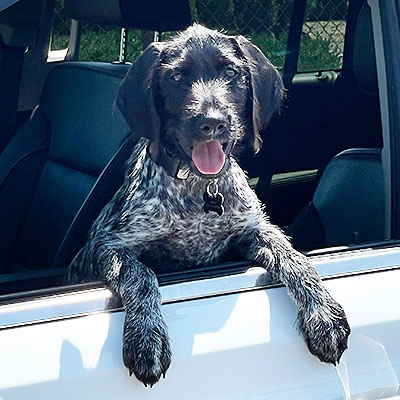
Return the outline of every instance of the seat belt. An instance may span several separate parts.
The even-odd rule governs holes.
[[[105,168],[101,174],[75,217],[62,242],[55,257],[52,268],[65,268],[70,264],[77,253],[82,248],[86,241],[89,230],[93,222],[103,208],[111,199],[124,182],[125,176],[126,163],[132,153],[134,147],[138,140],[130,133]]]

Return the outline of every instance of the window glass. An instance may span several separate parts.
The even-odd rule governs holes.
[[[85,23],[82,28],[82,32],[79,53],[79,60],[84,61],[95,61],[112,62],[118,60],[121,32],[121,28],[113,28],[92,24]],[[54,19],[51,43],[51,52],[68,48],[71,23],[71,19],[64,7],[64,0],[56,0]],[[128,47],[126,57],[128,61],[134,61],[140,53],[142,49],[142,38],[141,31],[137,30],[130,30],[128,33]]]
[[[348,3],[346,0],[333,1],[327,0],[312,0],[307,2],[306,12],[302,30],[302,35],[301,39],[298,63],[298,72],[305,72],[323,70],[336,70],[342,67],[344,40],[346,25],[346,18]]]
[[[118,60],[121,34],[121,29],[117,28],[112,28],[91,24],[84,24],[82,32],[79,56],[79,60],[86,61],[95,61],[112,62]],[[128,42],[126,58],[129,61],[134,61],[140,53],[142,49],[142,42],[141,31],[137,30],[128,30]]]
[[[242,34],[248,36],[266,55],[279,70],[283,69],[285,59],[288,33],[293,7],[293,1],[289,0],[281,1],[248,0],[244,1],[232,0],[190,0],[193,20],[202,23],[211,28],[222,29],[232,34]],[[342,63],[345,28],[346,24],[345,19],[347,11],[348,2],[344,0],[338,2],[325,0],[312,0],[307,3],[305,19],[303,25],[298,64],[298,72],[341,69]],[[117,59],[120,40],[120,29],[99,26],[92,24],[84,24],[82,34],[79,60],[96,61],[113,61]],[[56,0],[56,5],[51,45],[51,51],[65,49],[68,45],[71,20],[63,6],[63,0]],[[143,40],[141,30],[129,31],[127,58],[133,62],[141,52]]]
[[[285,58],[288,33],[293,7],[293,2],[289,0],[280,1],[272,0],[248,0],[244,1],[234,0],[192,0],[191,2],[193,19],[211,28],[222,29],[232,34],[241,34],[251,38],[251,39],[264,53],[279,70],[282,70]]]
[[[56,0],[54,16],[52,33],[50,50],[52,51],[64,49],[68,48],[69,40],[71,22],[71,19],[64,8],[64,0]]]
[[[280,70],[282,70],[285,58],[288,33],[293,6],[292,1],[288,0],[280,2],[276,1],[252,0],[243,1],[231,0],[218,1],[214,0],[190,0],[193,20],[211,28],[222,29],[231,34],[242,34],[252,38],[252,40]],[[120,41],[120,29],[107,27],[91,24],[84,24],[81,39],[79,59],[86,61],[103,61],[108,62],[115,61],[118,57]],[[51,50],[56,50],[66,48],[68,44],[71,19],[63,8],[63,0],[56,0],[56,5]],[[127,60],[134,61],[142,49],[145,33],[138,30],[130,30],[128,36]],[[165,33],[162,38],[168,37],[169,33]]]

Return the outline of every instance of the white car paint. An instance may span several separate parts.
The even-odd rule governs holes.
[[[325,281],[327,288],[346,310],[352,329],[348,350],[344,354],[338,367],[322,363],[308,352],[305,342],[295,329],[296,309],[284,287],[266,284],[263,271],[258,267],[241,274],[162,286],[163,310],[172,338],[173,361],[167,376],[152,388],[146,388],[134,378],[129,376],[122,362],[122,329],[124,314],[121,309],[106,307],[110,294],[107,289],[99,288],[0,306],[0,395],[2,399],[120,399],[129,398],[152,399],[275,399],[373,399],[392,398],[400,394],[400,346],[398,333],[400,329],[400,267],[400,249],[393,248],[384,250],[370,250],[334,256],[317,257],[313,260],[321,275],[337,277]],[[354,268],[367,270],[359,274],[349,274],[349,265]]]

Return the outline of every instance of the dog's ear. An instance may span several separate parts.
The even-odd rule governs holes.
[[[159,134],[160,124],[159,117],[155,108],[156,94],[158,86],[155,75],[159,62],[160,54],[163,46],[162,43],[151,43],[138,58],[128,71],[120,86],[116,101],[119,109],[127,122],[133,133],[138,136],[147,138],[151,141],[155,140]]]
[[[253,44],[243,36],[236,36],[234,39],[240,50],[242,56],[247,62],[250,74],[250,86],[252,98],[252,114],[253,136],[249,141],[255,153],[260,150],[262,143],[260,132],[267,124],[273,114],[279,107],[283,98],[284,90],[282,79],[278,71],[264,55],[258,47]]]

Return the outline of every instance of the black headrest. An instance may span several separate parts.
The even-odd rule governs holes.
[[[167,31],[182,30],[191,24],[191,14],[188,0],[101,0],[65,0],[65,7],[74,19],[97,24],[110,25],[122,27],[149,30],[163,32]]]
[[[374,40],[372,26],[371,10],[367,3],[364,3],[361,9],[357,22],[354,39],[353,62],[354,74],[359,88],[364,92],[371,95],[378,95],[377,75],[375,51]]]
[[[42,16],[45,0],[25,1],[20,1],[4,0],[0,2],[0,35],[4,43],[9,46],[22,47],[32,46],[35,42],[39,27],[42,19]]]

